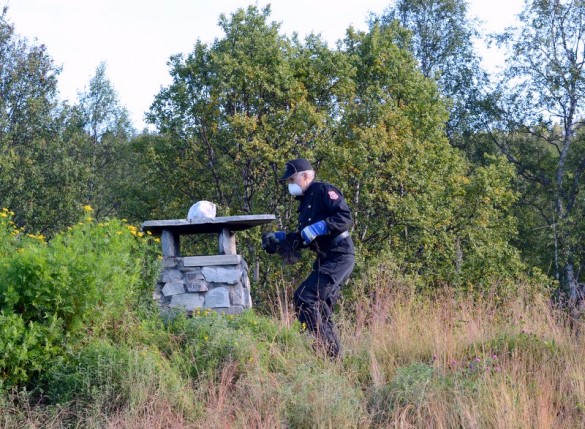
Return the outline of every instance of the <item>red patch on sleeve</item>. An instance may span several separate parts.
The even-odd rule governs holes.
[[[339,197],[339,195],[333,190],[332,190],[328,192],[329,197],[333,200],[337,200]]]

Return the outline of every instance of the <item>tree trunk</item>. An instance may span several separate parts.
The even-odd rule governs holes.
[[[564,270],[565,277],[564,282],[568,297],[568,302],[570,307],[576,306],[579,297],[578,294],[578,282],[574,274],[574,264],[571,257],[565,265]]]

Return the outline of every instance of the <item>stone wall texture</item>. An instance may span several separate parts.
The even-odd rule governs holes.
[[[159,302],[161,310],[174,309],[183,309],[188,312],[192,312],[198,309],[210,309],[220,313],[235,314],[252,307],[247,263],[238,255],[218,255],[209,257],[202,256],[184,257],[168,257],[163,260],[162,270],[153,298]]]

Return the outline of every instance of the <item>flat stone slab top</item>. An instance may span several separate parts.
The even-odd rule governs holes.
[[[155,235],[161,235],[163,230],[170,231],[177,234],[219,233],[226,229],[232,231],[239,231],[248,229],[257,226],[270,223],[275,220],[275,215],[271,214],[265,214],[261,215],[251,215],[233,216],[210,218],[199,218],[190,220],[186,219],[155,220],[145,221],[142,225],[143,232],[150,232]]]

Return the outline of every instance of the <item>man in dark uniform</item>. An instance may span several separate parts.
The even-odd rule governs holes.
[[[353,270],[355,262],[355,250],[349,232],[352,222],[351,212],[341,192],[333,185],[315,180],[315,173],[308,160],[300,158],[287,162],[284,173],[280,180],[287,183],[289,192],[299,201],[298,230],[287,234],[281,230],[264,236],[263,245],[269,252],[270,245],[282,245],[285,241],[292,249],[309,248],[318,254],[310,274],[294,293],[294,303],[298,318],[315,336],[330,357],[335,358],[340,354],[340,342],[331,318],[334,305],[339,297],[341,286],[348,278]]]

